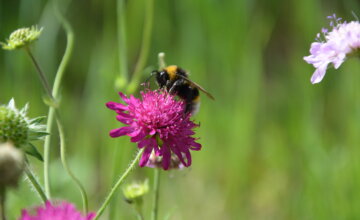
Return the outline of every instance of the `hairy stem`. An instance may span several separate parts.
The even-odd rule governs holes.
[[[50,199],[51,196],[50,191],[49,170],[49,166],[50,144],[50,140],[51,136],[49,135],[45,137],[44,148],[44,179],[45,191],[46,197]],[[29,47],[25,47],[25,49],[30,58],[34,65],[38,73],[43,86],[48,96],[52,99],[50,100],[54,101],[54,99],[50,89],[50,87],[47,80],[45,75],[41,69],[40,66],[35,58],[32,53]],[[55,109],[53,105],[50,105],[50,107],[48,115],[46,131],[47,133],[51,133],[51,129],[54,116],[54,113]]]
[[[60,138],[61,159],[63,166],[69,175],[76,184],[78,187],[81,193],[83,205],[83,210],[84,214],[87,214],[88,212],[88,201],[86,192],[83,186],[79,180],[73,173],[69,167],[67,162],[66,155],[66,149],[64,131],[62,125],[59,119],[57,119],[57,124],[59,132]]]
[[[140,149],[134,159],[129,166],[125,171],[119,178],[118,180],[112,188],[110,192],[101,206],[98,211],[94,220],[98,220],[99,218],[103,213],[106,207],[107,207],[115,193],[119,187],[123,182],[129,174],[133,169],[135,165],[139,159],[144,149],[143,147],[142,149]]]
[[[154,171],[154,191],[153,206],[152,215],[151,219],[153,220],[157,220],[158,215],[159,197],[160,178],[160,170],[159,168],[155,168]]]
[[[130,83],[128,87],[128,93],[132,93],[137,89],[141,75],[142,72],[146,64],[147,59],[149,55],[149,53],[151,38],[153,24],[154,10],[154,0],[147,0],[146,3],[146,13],[144,23],[144,28],[143,33],[142,44],[139,57],[137,61],[133,75]]]
[[[30,166],[26,160],[25,171],[25,172],[29,181],[32,185],[37,193],[44,203],[48,200],[42,187],[32,171]]]

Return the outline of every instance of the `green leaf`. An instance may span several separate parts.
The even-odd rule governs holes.
[[[42,122],[46,117],[47,116],[41,116],[34,118],[30,120],[29,124],[38,124]]]
[[[22,148],[25,152],[26,154],[30,155],[43,162],[43,158],[42,156],[37,149],[33,144],[29,143],[29,144],[22,147]]]
[[[37,131],[39,132],[30,132],[29,135],[29,140],[38,140],[46,136],[51,134],[47,132]]]

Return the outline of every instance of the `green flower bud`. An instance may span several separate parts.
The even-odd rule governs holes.
[[[0,146],[0,188],[5,188],[9,186],[12,187],[17,186],[18,181],[24,169],[25,162],[24,157],[24,153],[13,145],[12,143],[8,142],[4,143],[1,143]]]
[[[126,201],[130,203],[137,202],[141,203],[142,201],[142,197],[149,191],[149,187],[148,180],[146,180],[142,183],[134,182],[135,183],[128,184],[124,186],[123,191]]]
[[[6,105],[0,105],[0,143],[4,143],[9,141],[13,143],[15,147],[21,148],[27,153],[41,160],[42,160],[40,153],[36,149],[29,141],[40,139],[48,134],[44,130],[45,126],[39,124],[44,117],[34,118],[36,119],[30,119],[26,116],[28,108],[27,104],[23,109],[19,110],[15,107],[15,103],[13,98],[6,107]]]
[[[33,26],[29,28],[22,28],[18,29],[11,33],[10,37],[6,41],[6,43],[0,42],[0,43],[5,50],[13,50],[21,48],[25,46],[27,46],[33,42],[38,39],[42,31],[42,28],[38,28],[35,26]]]
[[[28,142],[28,138],[29,128],[26,118],[21,114],[13,109],[12,109],[7,106],[0,106],[0,142],[13,141],[14,145],[19,147],[22,145],[26,144]]]

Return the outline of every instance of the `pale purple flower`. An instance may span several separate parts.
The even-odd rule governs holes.
[[[185,104],[182,100],[176,100],[174,96],[162,90],[152,91],[141,92],[141,99],[138,99],[131,95],[129,98],[123,94],[119,93],[125,104],[110,102],[106,104],[108,108],[117,112],[117,120],[127,125],[127,126],[115,129],[110,131],[110,137],[117,137],[126,135],[131,137],[131,142],[138,142],[138,148],[145,148],[139,163],[140,167],[147,166],[152,151],[157,156],[162,158],[161,164],[164,170],[170,169],[172,153],[175,154],[182,164],[187,167],[191,165],[191,157],[190,150],[194,150],[199,151],[202,145],[196,142],[196,138],[192,137],[195,133],[192,129],[199,126],[190,120],[190,114],[184,114]]]
[[[360,25],[359,21],[352,21],[348,23],[340,23],[341,18],[337,18],[333,15],[327,18],[331,19],[330,25],[332,28],[331,32],[324,28],[322,30],[323,40],[320,39],[320,34],[318,34],[317,42],[311,43],[310,54],[312,54],[303,58],[308,63],[313,65],[316,69],[314,73],[311,78],[311,82],[314,84],[320,82],[324,77],[329,64],[332,64],[335,69],[338,69],[345,60],[346,56],[355,52],[360,49]]]
[[[33,214],[29,214],[32,213],[24,209],[22,212],[22,216],[18,219],[21,220],[91,220],[95,217],[95,213],[91,213],[84,217],[82,215],[72,204],[65,202],[60,203],[62,204],[56,205],[52,205],[50,201],[45,202],[45,206],[41,206],[36,208],[36,212]]]

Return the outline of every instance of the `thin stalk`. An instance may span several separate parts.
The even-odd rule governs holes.
[[[160,170],[159,168],[155,168],[154,171],[154,191],[153,206],[152,215],[151,219],[153,220],[157,220],[158,214],[159,200],[159,196],[160,178]]]
[[[49,170],[50,145],[50,135],[49,135],[45,137],[44,148],[44,181],[45,191],[46,197],[50,199],[51,197],[50,191]],[[31,59],[36,69],[41,81],[44,88],[51,100],[54,101],[54,99],[50,89],[50,87],[45,75],[40,67],[40,66],[35,58],[32,53],[29,47],[25,47],[25,50]],[[50,105],[50,107],[48,115],[46,131],[47,133],[51,133],[51,129],[53,122],[54,114],[55,110],[53,105]]]
[[[129,166],[125,171],[119,178],[118,180],[112,188],[110,192],[101,206],[98,211],[94,220],[98,220],[99,218],[103,213],[106,207],[107,207],[115,193],[119,187],[123,182],[129,174],[133,169],[135,165],[139,159],[144,149],[143,147],[142,149],[140,149],[134,159],[130,164]]]
[[[126,36],[126,17],[124,7],[125,9],[125,0],[117,0],[117,26],[118,44],[119,62],[119,66],[120,76],[123,84],[125,85],[128,81],[128,75],[127,56],[127,52],[126,41],[127,43]]]
[[[32,53],[29,47],[25,47],[25,50],[31,59],[31,60],[35,67],[39,75],[40,80],[43,85],[44,88],[48,96],[53,100],[53,95],[52,97],[51,89],[44,73],[41,68],[39,64]]]
[[[42,187],[31,169],[31,168],[27,161],[25,167],[25,172],[28,178],[28,179],[34,188],[37,193],[44,203],[48,200]]]
[[[144,216],[142,210],[142,198],[140,198],[140,201],[134,201],[134,207],[137,217],[138,220],[144,220]]]
[[[87,214],[88,212],[88,201],[86,192],[83,186],[79,180],[73,173],[69,167],[67,162],[66,155],[66,149],[64,132],[63,127],[59,119],[57,119],[57,123],[60,139],[61,159],[63,166],[69,175],[76,184],[78,187],[81,193],[83,205],[83,210],[84,214]]]
[[[74,40],[74,34],[71,26],[67,20],[62,16],[58,9],[57,2],[54,1],[54,7],[55,13],[58,18],[65,29],[67,40],[66,48],[62,59],[57,71],[55,78],[52,92],[52,96],[57,99],[59,95],[59,92],[62,79],[71,56],[73,50]],[[46,136],[44,146],[44,175],[45,191],[48,198],[52,197],[51,196],[49,169],[50,157],[50,150],[51,136]],[[47,125],[46,132],[51,133],[55,116],[55,106],[50,106],[48,115],[47,120]]]
[[[132,93],[137,89],[141,75],[142,72],[146,64],[147,58],[148,60],[150,46],[152,30],[153,25],[154,9],[154,0],[146,0],[146,13],[144,23],[144,29],[143,33],[142,44],[139,57],[137,61],[133,75],[127,90],[128,93]]]
[[[57,71],[56,76],[54,82],[53,91],[52,95],[53,94],[55,98],[58,98],[61,82],[66,68],[71,57],[74,45],[74,33],[72,27],[65,17],[61,14],[58,8],[56,3],[54,4],[55,10],[55,14],[58,18],[63,26],[64,29],[66,33],[67,42],[65,51],[62,59]]]
[[[6,194],[6,190],[5,187],[0,187],[0,214],[1,220],[6,220],[5,209]]]
[[[140,210],[135,211],[137,212],[137,219],[140,220],[144,220],[144,217],[141,211],[142,210],[138,211]]]

